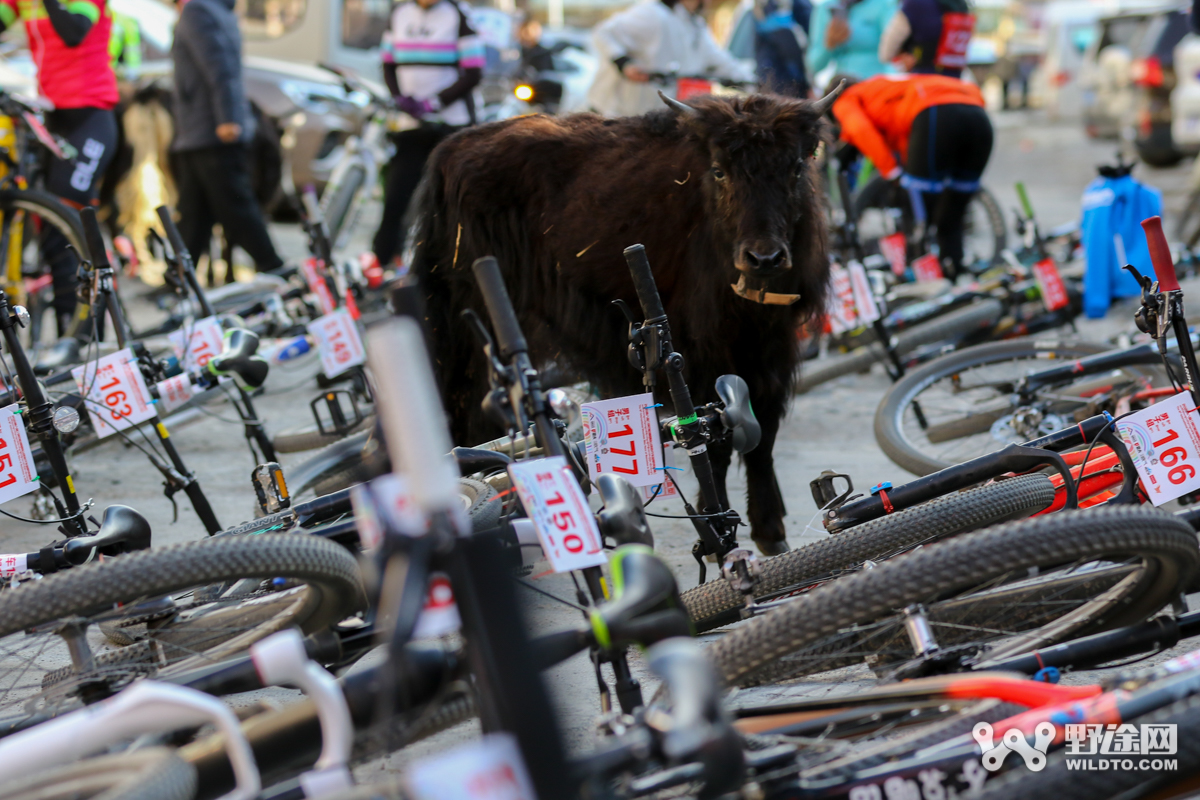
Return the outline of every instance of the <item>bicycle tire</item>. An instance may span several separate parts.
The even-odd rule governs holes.
[[[78,212],[63,203],[57,196],[41,190],[12,188],[0,191],[0,214],[7,213],[13,210],[21,210],[34,215],[60,232],[77,253],[86,253],[86,239]],[[67,335],[73,336],[81,333],[80,327],[82,323],[76,314],[72,319]],[[24,246],[38,246],[38,242],[30,242]],[[38,344],[31,340],[30,345]]]
[[[349,167],[329,198],[328,203],[322,203],[322,212],[326,222],[330,241],[336,244],[347,220],[355,198],[367,177],[366,168],[359,162]]]
[[[937,498],[927,503],[868,522],[820,541],[763,561],[755,593],[756,598],[779,596],[793,586],[802,588],[826,577],[857,568],[868,559],[877,559],[924,543],[967,532],[1034,513],[1048,507],[1056,497],[1053,485],[1047,475],[1035,474],[998,482]],[[681,597],[698,634],[737,621],[745,599],[726,581],[717,579],[684,592]]]
[[[6,707],[27,709],[0,724],[18,723],[36,713],[55,713],[76,703],[84,686],[102,682],[113,688],[166,667],[183,670],[231,656],[280,628],[293,626],[308,634],[319,631],[365,607],[365,594],[356,557],[332,541],[303,534],[269,534],[221,537],[148,550],[81,566],[0,592],[0,637],[20,636],[0,647],[0,669],[22,678],[0,683],[0,702]],[[94,653],[92,667],[75,673],[66,645],[56,634],[57,621],[67,619],[94,624],[103,639],[106,626],[146,626],[131,646]]]
[[[730,632],[708,650],[719,672],[728,685],[764,682],[795,673],[800,665],[814,674],[841,654],[823,655],[818,647],[846,631],[858,638],[857,627],[892,617],[898,610],[967,591],[1001,577],[1030,569],[1117,557],[1134,557],[1144,560],[1140,577],[1100,619],[1091,618],[1060,632],[1059,639],[1142,621],[1176,597],[1200,568],[1200,552],[1194,532],[1188,524],[1158,510],[1135,507],[1108,507],[1036,517],[954,537],[821,587]],[[812,661],[802,665],[779,663],[781,659],[806,647],[816,653]],[[1017,618],[1029,609],[1004,606],[1000,595],[1000,610]],[[999,618],[988,621],[994,631],[999,624]]]
[[[1007,246],[1007,225],[1002,207],[988,188],[981,186],[972,201],[980,203],[987,216],[994,242],[994,251],[989,263],[994,263]]]
[[[459,495],[472,526],[473,531],[477,532],[494,528],[499,524],[503,509],[503,503],[498,502],[498,492],[487,483],[467,478],[460,478],[458,487]]]
[[[191,800],[197,789],[196,769],[179,757],[174,750],[164,747],[152,747],[130,752],[99,756],[63,766],[27,779],[6,779],[6,786],[0,790],[0,800]]]
[[[956,338],[994,326],[1003,314],[1003,302],[994,298],[988,298],[899,332],[896,336],[896,350],[902,357],[921,347]],[[846,375],[867,370],[876,363],[887,363],[887,355],[881,343],[875,342],[844,355],[829,358],[826,364],[819,364],[807,370],[802,367],[796,390],[796,394],[803,394],[824,383]]]
[[[373,414],[366,416],[358,423],[342,433],[329,433],[321,431],[315,423],[311,425],[283,431],[275,436],[273,440],[274,449],[279,453],[292,453],[319,449],[347,437],[370,429],[375,423],[375,418]]]
[[[904,419],[914,400],[918,400],[921,393],[941,380],[978,368],[1025,360],[1031,361],[1031,370],[1059,357],[1079,358],[1107,351],[1110,347],[1095,344],[1023,339],[985,343],[949,354],[911,371],[890,387],[877,408],[874,423],[876,441],[887,456],[899,466],[919,476],[923,476],[950,466],[959,461],[933,457],[907,440],[903,432]],[[997,440],[994,447],[998,448],[1004,444]],[[930,409],[925,408],[926,418]]]

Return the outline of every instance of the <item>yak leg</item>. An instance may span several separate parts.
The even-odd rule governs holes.
[[[743,457],[747,483],[747,508],[752,538],[763,555],[776,555],[789,551],[783,519],[786,513],[782,496],[775,473],[773,461],[773,448],[781,418],[780,414],[759,414],[759,420],[762,430],[762,437],[757,447]]]

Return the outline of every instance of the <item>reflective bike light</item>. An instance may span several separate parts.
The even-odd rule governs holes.
[[[13,308],[13,310],[17,323],[23,328],[28,328],[30,323],[30,314],[26,307],[18,305]]]
[[[80,416],[77,410],[72,407],[66,406],[60,406],[55,409],[52,419],[54,428],[59,432],[64,434],[72,432],[77,429],[80,423]]]

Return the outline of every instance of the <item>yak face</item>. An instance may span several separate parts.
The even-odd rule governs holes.
[[[793,268],[792,245],[801,226],[818,212],[809,166],[825,130],[821,117],[840,91],[840,87],[822,100],[810,103],[761,94],[734,100],[704,99],[690,105],[664,97],[710,163],[705,179],[706,210],[718,240],[728,244],[734,268],[759,283],[778,276]]]

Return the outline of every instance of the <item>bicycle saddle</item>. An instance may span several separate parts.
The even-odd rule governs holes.
[[[653,536],[645,514],[642,500],[636,488],[617,475],[606,473],[599,476],[595,482],[604,504],[602,509],[596,515],[602,535],[615,540],[618,545],[633,544],[641,544],[652,548],[654,544]]]
[[[78,565],[87,561],[97,549],[105,555],[115,555],[149,548],[151,544],[151,528],[147,520],[138,512],[132,508],[122,505],[112,505],[106,507],[100,527],[94,534],[69,539],[63,546],[64,557],[72,564]]]
[[[508,455],[495,451],[483,449],[456,447],[450,452],[457,463],[462,477],[485,471],[497,469],[504,469],[512,460]]]
[[[670,568],[656,556],[650,548],[643,545],[624,545],[615,550],[610,561],[613,585],[613,599],[590,611],[590,626],[543,635],[532,642],[533,658],[539,669],[545,669],[566,659],[593,644],[605,649],[620,648],[632,643],[646,646],[670,637],[691,637],[691,623],[680,599],[676,582]]]
[[[761,427],[755,416],[750,402],[748,384],[738,375],[722,375],[716,381],[715,388],[725,408],[720,413],[722,424],[733,433],[733,447],[740,454],[745,454],[755,449],[761,440]]]
[[[721,683],[712,662],[692,638],[676,637],[656,643],[647,652],[648,665],[653,672],[661,677],[671,697],[670,724],[662,733],[660,746],[669,763],[699,763],[704,765],[703,778],[704,788],[697,796],[701,798],[717,797],[740,786],[743,778],[744,754],[741,742],[721,703]]]
[[[249,390],[257,389],[264,383],[269,371],[269,362],[256,354],[260,338],[254,333],[241,327],[225,332],[224,348],[221,354],[212,358],[207,365],[210,372],[218,376],[232,375],[240,387]]]

